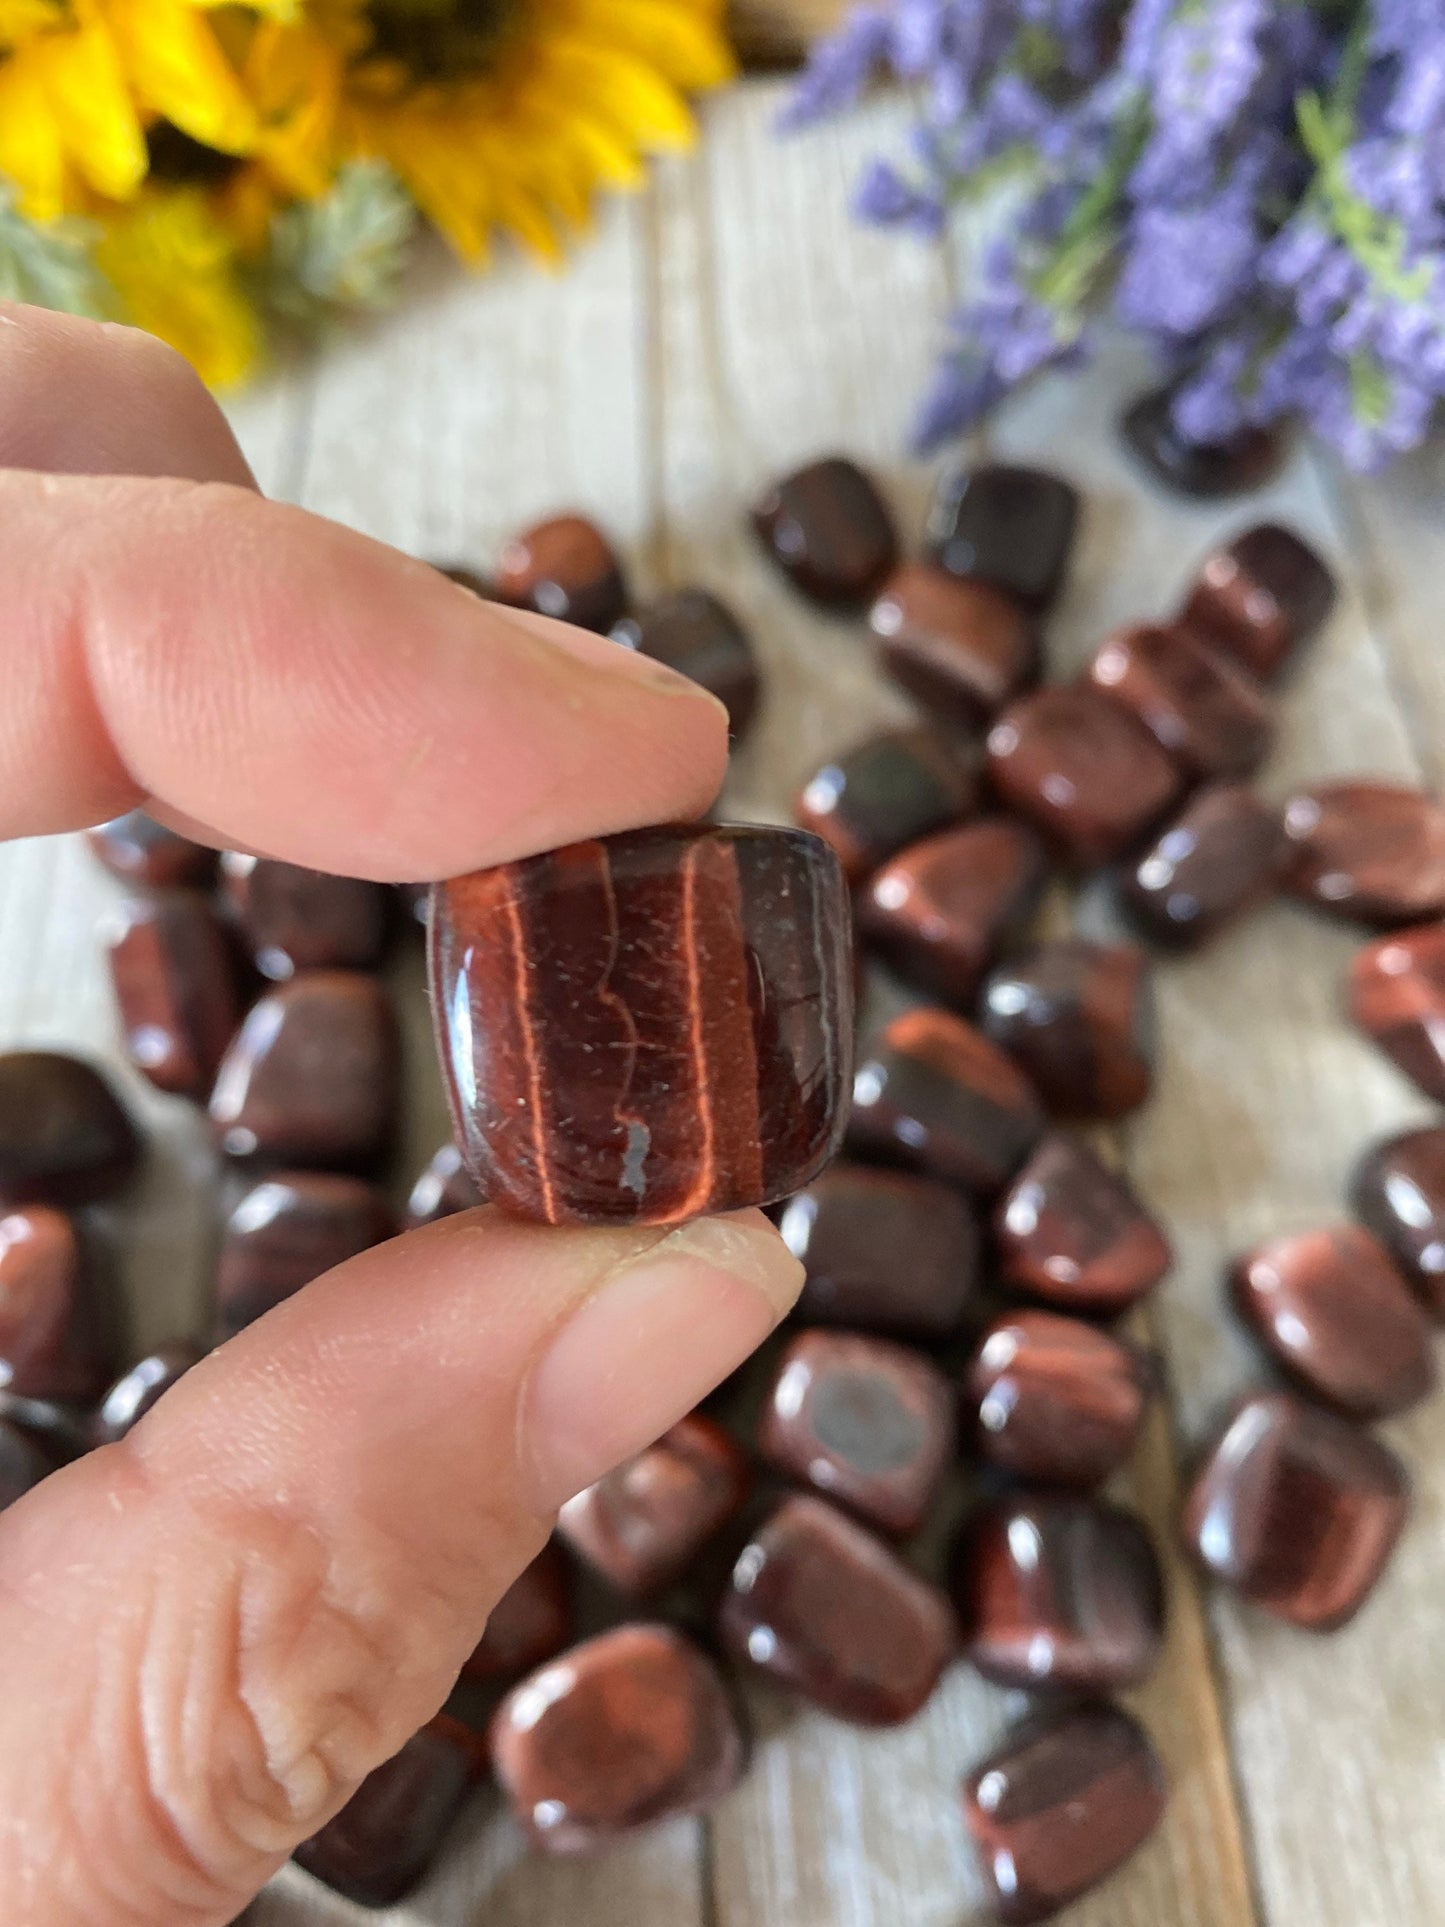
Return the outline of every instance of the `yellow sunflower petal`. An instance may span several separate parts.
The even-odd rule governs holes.
[[[260,23],[246,53],[240,74],[257,116],[256,153],[279,186],[302,198],[315,198],[324,192],[334,171],[336,158],[336,115],[341,93],[343,68],[341,51],[307,20],[288,25],[273,20]]]
[[[678,0],[559,0],[558,22],[595,46],[622,50],[636,55],[678,87],[697,92],[720,85],[733,77],[736,67],[725,34],[693,4],[678,4]]]
[[[643,61],[611,48],[605,49],[569,34],[539,49],[539,74],[555,84],[563,101],[579,104],[644,147],[658,149],[684,149],[692,145],[696,132],[695,123],[682,95]]]
[[[476,159],[466,120],[453,109],[441,114],[421,96],[383,104],[371,100],[343,102],[339,127],[342,150],[352,157],[385,159],[403,181],[422,212],[465,260],[478,264],[486,258],[495,215],[490,183]]]
[[[201,190],[183,189],[149,193],[131,208],[116,211],[96,245],[96,260],[134,323],[166,340],[186,356],[211,386],[226,387],[242,379],[254,365],[259,345],[259,324],[237,281],[230,239],[214,217]]]
[[[64,211],[65,164],[58,126],[51,111],[43,79],[28,58],[28,50],[20,49],[0,65],[0,173],[15,183],[24,212],[37,221],[54,220]]]
[[[167,119],[201,144],[233,155],[249,152],[257,133],[255,113],[209,22],[186,0],[105,0],[107,15],[135,92],[144,107]]]
[[[137,191],[148,169],[148,156],[143,132],[114,42],[102,22],[92,19],[71,32],[47,35],[30,47],[25,56],[42,74],[51,109],[64,148],[73,166],[89,185],[110,199],[127,200]]]

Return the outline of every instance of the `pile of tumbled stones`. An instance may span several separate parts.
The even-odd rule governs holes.
[[[866,612],[883,670],[918,701],[921,723],[850,746],[805,785],[796,812],[842,859],[868,956],[918,997],[865,1043],[844,1157],[776,1213],[808,1280],[793,1324],[704,1408],[563,1508],[554,1540],[494,1612],[451,1703],[297,1855],[314,1874],[363,1904],[388,1905],[421,1879],[473,1787],[490,1768],[531,1841],[548,1852],[591,1850],[724,1794],[743,1770],[744,1734],[719,1653],[848,1722],[885,1726],[912,1718],[960,1656],[991,1680],[1037,1694],[1037,1710],[965,1779],[963,1811],[1003,1918],[1039,1920],[1106,1877],[1151,1833],[1165,1805],[1164,1773],[1145,1731],[1106,1695],[1140,1685],[1157,1666],[1165,1623],[1160,1564],[1144,1522],[1098,1493],[1132,1454],[1157,1376],[1150,1356],[1111,1327],[1153,1292],[1172,1262],[1166,1233],[1075,1126],[1125,1117],[1150,1094],[1149,961],[1136,945],[1027,940],[1047,877],[1108,868],[1122,909],[1151,944],[1192,947],[1277,890],[1387,933],[1359,953],[1349,989],[1351,1013],[1430,1097],[1445,1100],[1445,816],[1432,797],[1378,782],[1331,783],[1272,808],[1248,784],[1272,737],[1271,682],[1329,614],[1334,586],[1320,558],[1285,528],[1257,526],[1205,560],[1176,617],[1112,634],[1077,681],[1040,686],[1040,626],[1064,576],[1080,504],[1064,480],[1031,469],[979,465],[940,488],[922,560],[902,560],[891,517],[867,475],[834,457],[779,482],[753,512],[760,540],[805,596],[842,614]],[[124,1185],[141,1147],[117,1095],[89,1064],[49,1051],[0,1056],[0,1503],[8,1503],[62,1459],[120,1436],[198,1356],[327,1269],[399,1228],[382,1184],[399,1104],[397,1018],[379,966],[399,929],[417,929],[417,896],[192,843],[137,815],[92,832],[93,851],[134,893],[109,948],[125,1049],[160,1089],[206,1104],[218,1147],[244,1189],[221,1226],[212,1323],[114,1374],[87,1206]],[[1359,1167],[1353,1224],[1273,1241],[1239,1260],[1229,1294],[1282,1376],[1244,1399],[1201,1461],[1182,1528],[1203,1567],[1269,1613],[1317,1631],[1343,1624],[1378,1580],[1406,1516],[1405,1470],[1364,1425],[1424,1397],[1435,1381],[1428,1308],[1445,1315],[1445,1129],[1425,1128],[1374,1148]],[[622,568],[599,530],[569,515],[509,543],[494,580],[448,571],[485,594],[588,625],[669,663],[719,694],[740,737],[761,685],[746,632],[716,596],[691,588],[630,613]],[[451,1144],[415,1183],[405,1221],[417,1225],[481,1201]]]

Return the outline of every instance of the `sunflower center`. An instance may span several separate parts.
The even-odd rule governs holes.
[[[398,60],[417,78],[428,79],[466,76],[485,67],[520,10],[523,0],[370,0],[368,15],[373,30],[369,53]]]

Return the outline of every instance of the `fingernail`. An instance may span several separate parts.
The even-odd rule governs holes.
[[[750,1354],[792,1306],[802,1285],[802,1270],[765,1219],[753,1213],[682,1226],[612,1273],[570,1316],[535,1367],[522,1401],[519,1459],[534,1510],[544,1516],[660,1435]]]

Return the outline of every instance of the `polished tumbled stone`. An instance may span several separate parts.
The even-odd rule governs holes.
[[[845,1332],[816,1330],[799,1333],[785,1347],[766,1398],[757,1440],[762,1455],[787,1478],[812,1487],[893,1537],[910,1536],[922,1523],[953,1454],[955,1442],[955,1391],[940,1370],[924,1357],[886,1339]]]
[[[12,1504],[47,1476],[54,1468],[51,1458],[28,1432],[5,1417],[0,1416],[0,1512]]]
[[[108,962],[128,1057],[148,1080],[166,1092],[204,1100],[241,1017],[234,960],[225,934],[206,900],[197,893],[168,891],[128,903],[109,933]]]
[[[1359,1218],[1386,1246],[1437,1318],[1445,1319],[1445,1128],[1434,1126],[1406,1131],[1371,1148],[1360,1161],[1353,1178],[1352,1203]]]
[[[989,773],[1002,802],[1037,825],[1075,863],[1092,866],[1116,858],[1141,840],[1180,793],[1182,778],[1174,762],[1132,714],[1097,689],[1086,684],[1043,689],[1021,698],[1001,714],[988,737]]]
[[[1352,962],[1347,990],[1350,1017],[1428,1098],[1445,1104],[1445,923],[1435,923],[1380,939],[1359,951]]]
[[[217,1322],[222,1337],[232,1335],[330,1269],[392,1235],[396,1225],[385,1197],[371,1185],[356,1177],[323,1172],[278,1172],[249,1190],[232,1211],[223,1229],[217,1274]]]
[[[739,1513],[749,1494],[752,1476],[746,1455],[723,1427],[694,1413],[681,1420],[651,1446],[563,1505],[558,1519],[558,1532],[575,1553],[620,1593],[636,1599],[654,1594],[682,1575],[692,1557]]]
[[[162,1395],[205,1355],[203,1348],[192,1340],[173,1340],[162,1343],[133,1364],[102,1396],[90,1425],[93,1444],[112,1444],[122,1437],[158,1402]]]
[[[477,1181],[465,1167],[460,1151],[453,1141],[449,1140],[438,1149],[427,1167],[417,1179],[409,1196],[406,1212],[407,1227],[414,1228],[480,1206],[485,1200]]]
[[[566,515],[540,523],[511,539],[500,553],[494,587],[503,600],[593,631],[607,632],[624,612],[627,596],[620,564],[607,539],[592,522],[578,515]]]
[[[1445,808],[1426,791],[1382,782],[1337,782],[1294,795],[1284,809],[1284,827],[1290,846],[1285,875],[1286,887],[1316,907],[1365,924],[1387,927],[1416,922],[1445,913]]]
[[[1309,641],[1329,616],[1337,594],[1329,566],[1296,533],[1273,523],[1252,527],[1205,559],[1181,611],[1180,620],[1232,655],[1250,672],[1266,681],[1274,678],[1294,650]]]
[[[1032,1717],[1008,1734],[1000,1748],[976,1767],[963,1786],[964,1812],[999,1920],[1014,1926],[1045,1920],[1108,1878],[1143,1844],[1161,1820],[1167,1797],[1163,1768],[1146,1732],[1127,1712],[1100,1701]]]
[[[974,1027],[950,1012],[923,1007],[903,1012],[886,1026],[865,1054],[855,1077],[849,1141],[861,1151],[890,1158],[985,1195],[1006,1184],[1037,1142],[1045,1123],[1033,1088],[1011,1059]]]
[[[1029,609],[1041,611],[1054,601],[1061,586],[1071,552],[1080,506],[1078,492],[1059,476],[1032,467],[987,463],[952,471],[941,480],[928,518],[927,547],[934,561],[954,575],[980,579],[1008,591]]]
[[[0,1216],[0,1389],[22,1399],[88,1402],[103,1389],[113,1369],[85,1250],[75,1225],[67,1215],[49,1206],[31,1205]]]
[[[948,1002],[970,1007],[979,984],[999,948],[1028,922],[1042,893],[1048,871],[1043,844],[1030,828],[1009,818],[993,817],[940,832],[905,848],[873,876],[857,905],[858,924],[866,942],[908,982]]]
[[[223,889],[258,969],[269,979],[283,982],[303,970],[330,967],[369,968],[379,962],[385,939],[389,904],[386,886],[235,852],[225,852],[221,866]]]
[[[882,1540],[821,1500],[799,1495],[784,1500],[760,1528],[738,1559],[721,1611],[720,1629],[730,1651],[840,1718],[864,1725],[895,1725],[910,1719],[926,1702],[956,1650],[957,1630],[952,1608],[943,1592],[903,1562]]]
[[[209,880],[216,863],[216,852],[163,826],[142,811],[135,811],[86,832],[88,847],[105,868],[131,886],[155,889],[204,884]]]
[[[1277,889],[1288,848],[1280,812],[1245,785],[1226,784],[1200,790],[1148,848],[1126,868],[1120,882],[1120,899],[1135,924],[1150,937],[1181,949],[1202,943],[1242,912],[1268,898]]]
[[[377,980],[361,973],[318,970],[277,987],[253,1006],[223,1061],[210,1100],[210,1118],[221,1147],[231,1156],[349,1168],[374,1162],[387,1148],[395,1125],[398,1100],[399,1047],[396,1018],[389,994]]]
[[[574,1586],[572,1568],[554,1543],[549,1541],[493,1608],[480,1641],[462,1667],[462,1678],[479,1683],[514,1679],[542,1664],[567,1647],[574,1635]]]
[[[107,1196],[120,1188],[132,1174],[142,1149],[136,1130],[108,1082],[87,1062],[63,1052],[29,1050],[0,1053],[0,1203],[79,1204]]]
[[[977,802],[977,775],[973,763],[956,746],[927,728],[896,730],[866,740],[824,765],[808,782],[794,803],[797,821],[830,843],[851,882],[861,880],[908,844],[968,817]]]
[[[1172,418],[1173,390],[1166,387],[1143,396],[1126,410],[1120,424],[1122,439],[1150,477],[1174,491],[1198,500],[1213,500],[1259,488],[1276,473],[1282,458],[1282,445],[1275,433],[1262,429],[1247,429],[1223,443],[1203,444],[1188,441],[1175,426]]]
[[[1207,1454],[1185,1503],[1184,1537],[1208,1571],[1275,1616],[1312,1630],[1329,1631],[1350,1620],[1378,1581],[1403,1528],[1409,1505],[1409,1481],[1397,1456],[1358,1426],[1286,1393],[1258,1393],[1244,1400]]]
[[[1112,1316],[1135,1304],[1160,1282],[1172,1262],[1171,1248],[1161,1228],[1147,1213],[1123,1174],[1108,1169],[1082,1140],[1058,1132],[1044,1139],[998,1205],[995,1218],[996,1244],[1001,1276],[1010,1288],[1066,1311]]]
[[[818,839],[790,830],[679,826],[587,842],[437,886],[430,920],[432,1001],[458,1145],[490,1200],[536,1221],[662,1223],[779,1199],[809,1182],[832,1155],[843,1132],[852,1051],[852,958],[846,888],[835,858]]]
[[[491,1723],[494,1770],[515,1815],[531,1843],[549,1853],[574,1853],[605,1847],[651,1824],[709,1809],[738,1782],[744,1763],[744,1741],[727,1689],[713,1662],[672,1628],[657,1624],[627,1624],[575,1646],[513,1689]]]
[[[963,1402],[979,1455],[1011,1474],[1045,1484],[1090,1486],[1102,1483],[1128,1459],[1139,1437],[1150,1396],[1151,1371],[1141,1352],[1082,1320],[1042,1310],[1020,1310],[997,1319],[982,1336],[963,1376]]]
[[[719,698],[727,710],[731,737],[736,742],[744,736],[757,708],[762,686],[758,667],[748,635],[732,610],[717,597],[698,587],[667,594],[637,614],[625,617],[611,628],[612,639],[670,667]]]
[[[753,525],[767,551],[801,591],[826,606],[849,607],[865,603],[897,564],[898,542],[889,511],[871,480],[856,464],[842,457],[828,457],[799,470],[768,489],[753,508]]]
[[[1112,1691],[1140,1685],[1155,1671],[1163,1645],[1164,1582],[1148,1531],[1136,1516],[1102,1500],[1066,1494],[1014,1494],[983,1504],[966,1520],[955,1555],[952,1585],[966,1658],[988,1679],[1008,1687]]]
[[[1089,672],[1093,686],[1130,711],[1190,779],[1210,779],[1247,775],[1257,767],[1269,747],[1274,725],[1273,705],[1261,687],[1229,657],[1217,651],[1185,629],[1154,625],[1138,625],[1115,632],[1096,653]]]
[[[1068,939],[1041,945],[994,971],[984,987],[980,1016],[985,1033],[1014,1056],[1051,1112],[1070,1118],[1117,1118],[1135,1109],[1149,1097],[1153,1079],[1154,1017],[1149,961],[1139,947]]]
[[[1436,1377],[1430,1327],[1425,1314],[1379,1240],[1360,1227],[1345,1225],[1267,1241],[1240,1259],[1230,1275],[1234,1301],[1242,1317],[1279,1362],[1313,1394],[1354,1416],[1371,1420],[1405,1410],[1433,1391]]]
[[[838,1161],[786,1204],[779,1218],[780,1234],[807,1274],[797,1312],[809,1324],[854,1326],[923,1337],[944,1338],[957,1332],[978,1291],[979,1235],[973,1211],[953,1187],[929,1178]]]
[[[884,672],[944,723],[976,724],[991,716],[1036,674],[1039,646],[1031,622],[1018,602],[986,582],[959,578],[931,564],[909,560],[892,573],[870,610],[869,622],[878,643],[878,659]]]

